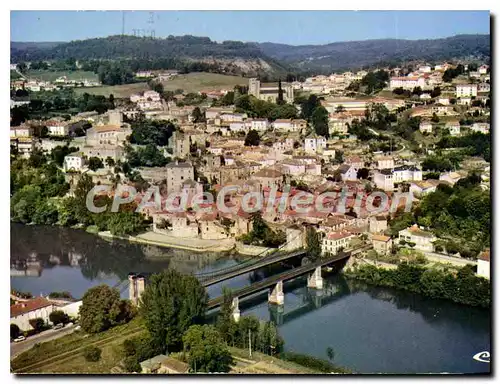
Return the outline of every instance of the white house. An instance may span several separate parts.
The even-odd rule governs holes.
[[[459,121],[450,121],[445,124],[445,128],[447,128],[452,136],[456,136],[460,134],[460,125]]]
[[[477,84],[457,84],[456,87],[456,97],[460,98],[461,97],[468,97],[477,96]]]
[[[453,185],[458,181],[466,176],[465,173],[465,171],[463,174],[458,172],[448,172],[441,174],[439,178],[440,181],[445,181]]]
[[[394,183],[391,169],[382,169],[374,174],[374,176],[373,180],[377,188],[379,188],[385,191],[393,191],[394,189]]]
[[[64,157],[64,170],[66,171],[70,170],[75,171],[82,171],[83,167],[85,164],[85,160],[81,152],[75,152]]]
[[[437,103],[441,104],[446,106],[450,104],[449,98],[444,97],[440,97],[439,99],[438,97]]]
[[[407,245],[407,244],[411,247],[412,243],[414,243],[414,249],[426,252],[434,252],[434,243],[437,239],[432,233],[425,231],[421,229],[415,224],[414,225],[403,230],[399,231],[398,242],[401,245]]]
[[[268,120],[264,118],[256,118],[252,119],[248,119],[246,122],[250,125],[250,129],[258,131],[264,131],[268,129],[270,125],[269,124]]]
[[[340,174],[342,181],[353,181],[357,180],[357,171],[354,166],[347,164],[343,164],[338,168],[340,172]]]
[[[396,88],[411,89],[418,87],[424,88],[425,86],[425,78],[423,77],[413,77],[407,76],[409,77],[391,77],[389,86],[391,90]]]
[[[344,249],[348,248],[352,239],[354,238],[354,235],[348,232],[331,232],[325,236],[322,242],[322,254],[330,254],[335,255],[341,248]]]
[[[49,121],[45,123],[48,130],[49,135],[54,136],[68,136],[69,132],[69,125],[63,122],[53,121]]]
[[[20,125],[22,126],[12,127],[10,127],[10,138],[28,138],[32,137],[33,131],[32,127]]]
[[[392,175],[393,175],[393,183],[397,183],[409,181],[422,181],[422,171],[416,167],[412,166],[404,165],[399,167],[394,168]]]
[[[478,72],[481,74],[487,74],[488,68],[490,68],[486,65],[482,65],[478,68]]]
[[[432,99],[431,95],[428,93],[423,93],[418,97],[422,100],[428,100]]]
[[[490,124],[488,123],[475,123],[471,126],[471,130],[475,132],[480,132],[484,134],[488,134],[490,130]]]
[[[489,248],[484,251],[478,256],[477,265],[477,275],[485,278],[490,279],[490,250]]]
[[[428,133],[432,133],[432,125],[430,121],[422,121],[419,126],[419,130],[423,133],[427,132]]]
[[[33,319],[40,318],[44,320],[44,322],[49,323],[49,316],[55,309],[53,303],[43,297],[36,297],[36,298],[18,303],[10,307],[10,323],[18,326],[20,330],[25,331],[33,329],[29,321]]]
[[[326,148],[326,138],[322,136],[317,135],[314,133],[312,133],[305,138],[304,148],[306,153],[313,153],[322,152],[322,150]]]
[[[435,191],[439,182],[438,180],[434,180],[430,179],[428,180],[416,181],[411,183],[410,186],[410,190],[409,188],[410,193],[416,196],[423,196],[427,194]]]
[[[394,167],[394,160],[392,157],[388,156],[380,156],[375,159],[377,162],[377,168],[380,169],[390,169]]]

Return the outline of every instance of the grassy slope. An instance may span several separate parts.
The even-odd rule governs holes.
[[[149,89],[147,83],[142,82],[140,83],[126,84],[122,85],[81,88],[75,88],[75,94],[79,95],[85,93],[97,95],[102,95],[107,97],[111,94],[113,94],[115,98],[126,98],[135,93],[141,92]]]
[[[68,373],[72,372],[87,373],[96,372],[96,369],[101,369],[101,372],[109,372],[110,368],[117,364],[121,357],[112,351],[112,345],[122,342],[136,332],[140,332],[144,331],[140,318],[136,318],[129,323],[124,325],[115,327],[107,331],[98,334],[90,335],[86,335],[82,332],[76,332],[70,335],[62,337],[58,339],[42,343],[23,353],[11,361],[11,370],[22,373],[41,372],[51,372]],[[86,362],[82,355],[83,348],[91,344],[95,344],[104,350],[101,361],[97,363],[90,363]]]
[[[98,78],[96,74],[92,72],[86,71],[42,71],[34,70],[32,71],[28,71],[27,76],[28,78],[32,78],[44,81],[55,81],[58,77],[66,76],[70,80],[82,80],[86,79],[91,80],[97,80]]]
[[[182,89],[188,92],[197,92],[201,90],[212,90],[225,89],[232,90],[235,85],[248,85],[248,80],[249,79],[237,76],[231,76],[212,73],[191,73],[183,75],[179,75],[171,80],[165,81],[162,83],[165,90],[171,90]]]

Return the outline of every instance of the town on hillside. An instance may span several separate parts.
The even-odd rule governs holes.
[[[147,61],[132,69],[108,62],[98,67],[94,59],[36,60],[11,63],[10,117],[11,221],[14,225],[65,227],[87,232],[103,245],[86,249],[76,245],[49,257],[28,247],[11,257],[11,281],[38,279],[56,267],[86,268],[85,258],[103,249],[133,244],[140,248],[183,250],[177,257],[196,266],[188,273],[179,272],[170,258],[170,268],[153,267],[146,273],[144,260],[123,271],[115,285],[97,283],[116,273],[121,250],[114,255],[113,266],[86,273],[90,284],[83,295],[74,294],[70,285],[61,292],[23,292],[13,286],[11,293],[11,371],[18,373],[257,373],[261,374],[366,373],[361,363],[350,365],[348,356],[329,348],[321,359],[316,352],[294,351],[296,344],[278,333],[281,325],[301,315],[287,310],[288,294],[302,277],[310,312],[347,293],[362,292],[364,285],[380,287],[379,300],[392,289],[436,300],[433,311],[442,300],[458,306],[490,309],[491,190],[490,185],[491,145],[491,62],[483,57],[450,58],[446,60],[410,59],[390,64],[365,65],[328,74],[296,69],[273,75],[231,76],[222,70],[173,66],[147,66]],[[270,321],[245,313],[245,303],[268,291]],[[231,263],[203,265],[196,257],[209,254]],[[470,360],[489,371],[489,352]],[[158,250],[153,260],[163,257]]]

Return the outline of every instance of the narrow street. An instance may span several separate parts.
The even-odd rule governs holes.
[[[41,343],[56,339],[70,334],[74,332],[76,326],[74,325],[69,327],[57,330],[51,329],[43,332],[39,334],[28,337],[25,341],[19,342],[11,342],[10,347],[11,360],[15,357],[21,353],[26,351],[30,349],[37,343]]]

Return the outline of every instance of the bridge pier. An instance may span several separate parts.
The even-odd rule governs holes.
[[[284,303],[283,282],[284,281],[279,281],[276,285],[274,289],[272,291],[268,296],[268,302],[272,304],[283,305]]]
[[[323,288],[323,279],[321,273],[321,267],[317,267],[312,274],[308,277],[307,286],[308,288],[321,289]]]
[[[271,322],[272,321],[278,326],[283,324],[284,310],[284,305],[272,305],[269,308]]]
[[[134,305],[138,306],[140,302],[139,300],[144,290],[145,286],[145,281],[144,277],[140,275],[131,274],[130,273],[128,277],[129,283],[129,298],[132,302]]]
[[[232,315],[235,322],[238,323],[240,318],[239,302],[239,298],[238,297],[234,297],[232,303]]]

